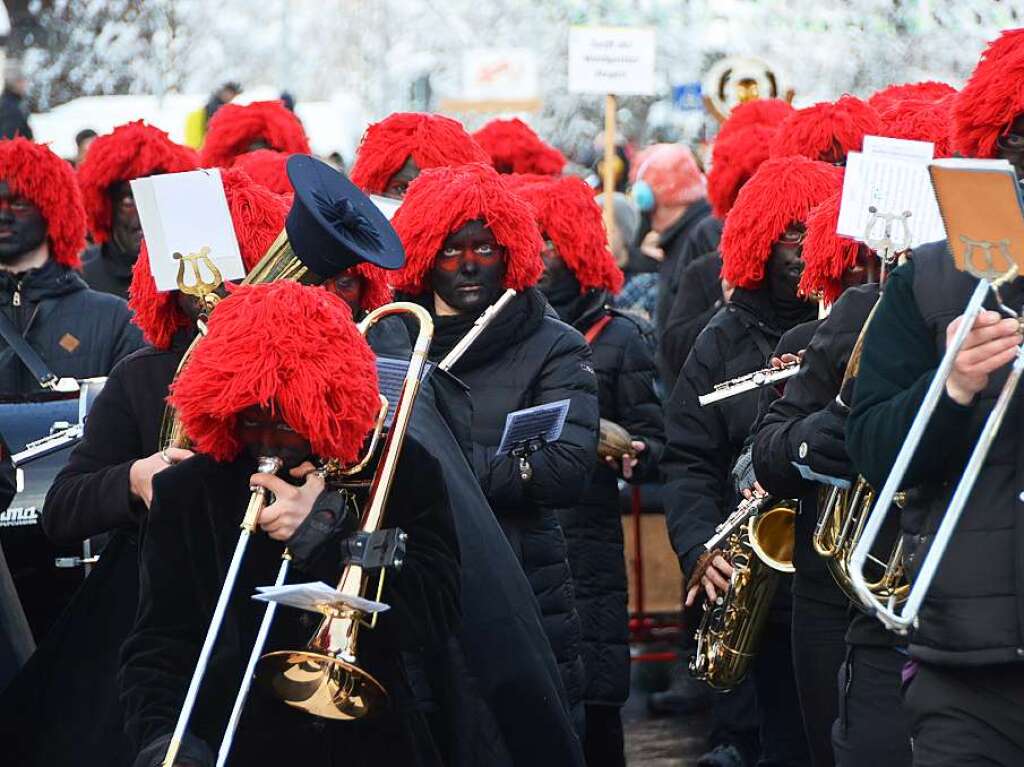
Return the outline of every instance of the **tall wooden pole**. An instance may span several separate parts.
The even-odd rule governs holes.
[[[603,209],[605,226],[608,233],[609,242],[611,241],[615,230],[614,211],[615,171],[616,99],[614,95],[608,94],[605,99],[604,155],[603,170]]]

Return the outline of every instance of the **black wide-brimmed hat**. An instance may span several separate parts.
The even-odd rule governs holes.
[[[329,278],[363,261],[392,271],[404,266],[405,256],[400,239],[385,216],[368,197],[339,172],[327,164],[307,155],[293,155],[287,162],[287,173],[295,192],[293,204],[286,221],[286,230],[292,249],[303,264],[320,277]]]

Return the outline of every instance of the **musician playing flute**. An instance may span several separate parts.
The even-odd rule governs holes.
[[[592,349],[601,416],[623,427],[631,437],[628,453],[609,455],[596,466],[591,484],[579,503],[558,514],[566,539],[581,623],[586,686],[584,692],[586,723],[584,745],[588,767],[624,765],[623,736],[620,709],[629,694],[629,666],[627,592],[618,479],[635,482],[658,478],[657,466],[664,441],[662,407],[654,386],[653,327],[637,316],[609,308],[610,297],[620,289],[623,278],[608,248],[601,212],[587,183],[572,177],[542,179],[535,176],[513,177],[516,192],[533,206],[544,241],[543,257],[545,272],[537,284],[561,319],[584,335]]]
[[[253,485],[267,489],[275,500],[259,515],[259,530],[249,545],[177,764],[211,766],[266,604],[252,600],[256,587],[272,583],[286,545],[293,556],[289,582],[323,581],[336,585],[344,562],[343,546],[359,525],[354,503],[365,504],[365,492],[333,492],[314,472],[314,457],[355,464],[378,415],[379,405],[374,357],[341,300],[320,288],[282,282],[236,289],[211,315],[209,335],[200,343],[170,394],[198,455],[157,475],[141,545],[139,613],[123,650],[122,686],[128,732],[139,753],[135,765],[157,765],[162,761],[210,620]],[[374,629],[361,632],[358,663],[382,683],[390,696],[376,716],[352,722],[322,720],[285,705],[257,685],[236,734],[230,764],[303,763],[330,765],[393,764],[441,765],[449,763],[451,709],[443,703],[445,665],[431,662],[455,629],[460,614],[458,548],[437,465],[414,441],[408,439],[400,458],[385,525],[399,528],[409,536],[400,568],[389,571],[381,599],[391,606]],[[266,649],[303,649],[318,625],[321,615],[281,608],[272,627]],[[254,473],[258,457],[277,457],[284,463],[277,475]]]
[[[1024,763],[1024,541],[1021,503],[1023,483],[1019,389],[970,495],[909,636],[910,662],[903,668],[903,697],[913,740],[914,767],[965,765],[1016,765]],[[956,269],[944,242],[916,248],[912,260],[892,273],[867,334],[847,429],[847,447],[857,469],[877,488],[887,477],[940,360],[959,323],[977,279]],[[909,579],[913,583],[929,543],[943,516],[983,423],[993,407],[1021,341],[1019,320],[997,311],[990,295],[955,360],[943,393],[903,480],[909,499],[899,514]],[[1009,160],[1021,179],[1024,164],[1024,28],[1005,32],[988,46],[965,88],[955,97],[953,127],[954,146],[961,155]],[[1024,281],[1018,277],[999,289],[1004,304],[1018,311],[1024,303]]]
[[[840,189],[842,171],[828,164],[795,156],[766,161],[742,189],[728,217],[722,239],[723,277],[737,286],[731,301],[710,321],[688,357],[666,409],[667,446],[661,464],[667,478],[664,498],[670,535],[687,580],[687,605],[698,604],[703,597],[714,601],[725,593],[732,570],[719,551],[706,552],[703,544],[738,503],[729,474],[757,414],[757,395],[737,397],[703,409],[696,398],[719,383],[766,366],[783,332],[816,316],[817,306],[797,293],[803,265],[801,253],[807,215],[816,205]],[[788,610],[770,618],[753,671],[760,707],[761,755],[784,764],[806,763],[807,746],[800,722],[789,647]],[[737,752],[737,758],[753,764],[757,747],[728,731],[714,734],[712,745]]]

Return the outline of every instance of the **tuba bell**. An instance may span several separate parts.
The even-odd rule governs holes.
[[[705,603],[701,624],[696,634],[697,650],[689,666],[692,675],[718,690],[729,690],[739,684],[747,674],[758,647],[778,583],[779,573],[794,573],[793,556],[796,503],[789,500],[776,500],[765,496],[744,501],[704,546],[711,552],[723,541],[722,554],[733,568],[728,589],[716,604]]]

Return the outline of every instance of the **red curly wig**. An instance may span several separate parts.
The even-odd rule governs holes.
[[[108,193],[111,186],[117,183],[156,174],[191,171],[199,167],[199,159],[196,151],[173,142],[165,132],[140,120],[118,126],[110,133],[95,139],[77,173],[92,236],[95,243],[104,243],[110,238],[112,221],[111,201]]]
[[[445,239],[470,221],[483,220],[496,239],[506,250],[505,287],[520,290],[535,285],[544,270],[541,254],[543,244],[531,207],[511,190],[505,178],[488,164],[475,163],[461,166],[438,168],[424,172],[412,183],[402,205],[391,222],[401,239],[406,252],[406,262],[402,269],[392,273],[392,282],[396,289],[416,296],[430,290],[429,273]]]
[[[937,81],[923,81],[921,82],[890,85],[878,91],[868,98],[868,104],[880,113],[892,107],[894,103],[908,99],[930,101],[936,101],[956,92],[955,88],[946,83]]]
[[[996,154],[996,141],[1024,111],[1024,27],[1004,32],[988,45],[969,80],[957,97],[954,109],[954,148],[964,157],[993,158]]]
[[[769,151],[772,158],[800,155],[810,159],[836,163],[844,160],[848,151],[861,151],[864,135],[877,135],[881,129],[881,121],[876,111],[863,101],[850,95],[845,95],[834,102],[823,102],[798,110],[780,125]]]
[[[893,102],[880,113],[883,125],[882,134],[894,138],[933,142],[934,146],[934,157],[939,158],[949,158],[954,156],[953,139],[951,126],[956,96],[955,92],[936,101],[910,98]]]
[[[268,143],[272,150],[289,154],[310,154],[311,150],[303,127],[296,115],[287,109],[281,101],[261,101],[246,105],[226,104],[218,109],[210,121],[201,151],[202,167],[230,167],[238,156],[246,152],[248,146],[259,138]]]
[[[216,306],[209,320],[209,333],[197,347],[172,387],[169,401],[179,412],[183,427],[198,451],[221,461],[234,460],[242,447],[236,431],[238,414],[254,404],[275,411],[296,432],[310,442],[315,456],[354,463],[379,411],[378,384],[375,356],[351,319],[351,315],[343,301],[329,292],[287,280],[238,288]]]
[[[232,167],[244,171],[255,181],[275,193],[292,196],[295,192],[288,178],[286,167],[290,154],[266,149],[260,149],[240,155],[236,158]]]
[[[243,171],[232,168],[221,171],[228,206],[245,269],[249,270],[259,261],[283,229],[289,206],[285,199],[255,182]],[[189,319],[177,304],[176,291],[158,292],[150,268],[148,250],[144,240],[134,267],[129,294],[129,306],[134,312],[133,321],[142,331],[146,341],[155,348],[168,349],[175,331],[189,326]]]
[[[582,293],[592,289],[601,289],[617,294],[624,284],[624,277],[609,249],[601,209],[595,200],[591,187],[580,178],[572,176],[560,177],[544,177],[539,182],[536,176],[517,177],[513,175],[508,177],[514,192],[533,206],[541,233],[552,241],[561,257],[580,283]]]
[[[753,125],[777,127],[797,111],[787,101],[780,99],[755,99],[737,105],[732,109],[728,118],[721,126],[716,140],[720,140],[729,135],[732,131],[744,129]]]
[[[51,259],[68,268],[79,268],[80,262],[79,255],[85,247],[86,218],[80,189],[70,165],[55,154],[46,146],[21,137],[0,141],[0,179],[7,182],[12,192],[29,200],[39,209],[47,224],[47,234]]]
[[[843,170],[833,165],[797,156],[767,159],[741,190],[725,222],[720,248],[723,260],[722,276],[735,286],[752,289],[761,286],[772,246],[792,222],[805,222],[812,209],[842,188]]]
[[[566,158],[559,151],[542,140],[531,127],[517,117],[510,119],[494,119],[473,134],[473,138],[488,153],[495,168],[501,173],[513,173],[551,175],[560,175],[566,163]]]
[[[352,182],[367,193],[379,194],[384,191],[389,181],[411,157],[419,170],[481,162],[490,164],[490,158],[458,121],[439,115],[409,112],[392,114],[383,120],[368,127],[361,141],[350,175]]]
[[[713,146],[711,168],[707,176],[707,197],[712,206],[713,214],[723,220],[732,207],[741,188],[753,175],[761,164],[768,159],[768,148],[776,131],[776,127],[760,124],[751,124],[746,127],[734,130],[716,140]]]
[[[842,192],[836,192],[810,212],[806,222],[807,231],[802,250],[805,265],[798,291],[807,296],[820,295],[826,304],[833,304],[843,292],[842,276],[847,269],[856,265],[860,245],[856,240],[837,234],[838,221]]]

